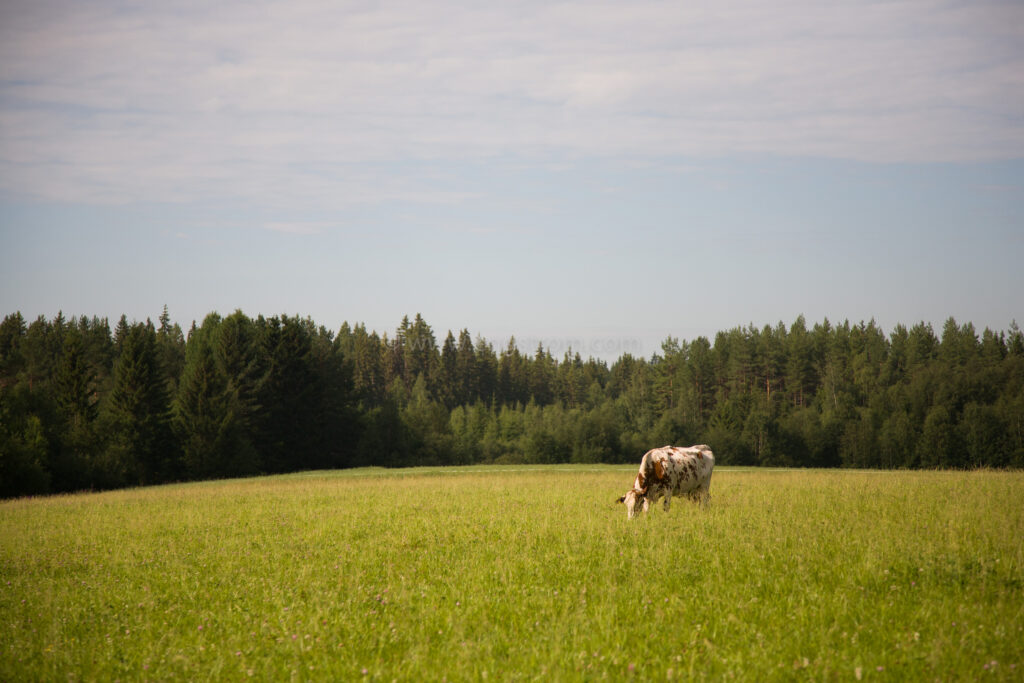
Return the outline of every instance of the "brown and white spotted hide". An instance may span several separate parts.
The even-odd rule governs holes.
[[[709,489],[714,462],[713,452],[706,444],[687,447],[667,446],[650,450],[643,457],[632,489],[617,501],[625,504],[628,518],[632,519],[642,511],[646,513],[651,505],[664,495],[664,511],[669,511],[672,495],[686,496],[696,502],[706,504],[710,498]]]

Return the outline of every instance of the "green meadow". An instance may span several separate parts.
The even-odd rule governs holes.
[[[717,469],[706,509],[677,498],[667,515],[658,504],[646,517],[629,522],[615,499],[630,487],[636,467],[556,466],[331,471],[0,502],[0,680],[596,680],[734,679],[745,680],[1024,680],[1024,472],[907,472]]]

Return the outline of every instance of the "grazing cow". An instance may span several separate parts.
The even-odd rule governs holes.
[[[650,450],[643,456],[638,474],[630,491],[617,500],[625,504],[628,518],[634,518],[641,510],[646,513],[651,505],[664,495],[664,509],[666,513],[670,508],[672,495],[687,495],[691,500],[706,504],[710,498],[709,488],[714,462],[713,453],[707,445],[696,445],[687,448],[667,446]]]

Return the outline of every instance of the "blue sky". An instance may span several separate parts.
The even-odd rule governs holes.
[[[415,2],[78,3],[5,1],[0,12],[0,313],[157,317],[164,303],[183,328],[210,311],[306,315],[333,329],[346,320],[390,333],[405,314],[422,313],[438,335],[465,327],[501,346],[511,333],[531,352],[538,342],[612,359],[624,351],[650,356],[668,334],[687,339],[740,325],[873,318],[888,331],[897,323],[960,321],[1003,331],[1024,313],[1024,5],[1012,2],[707,3]]]

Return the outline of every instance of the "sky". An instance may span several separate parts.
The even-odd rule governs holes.
[[[465,328],[502,348],[511,334],[528,353],[541,343],[559,358],[569,347],[587,357],[651,356],[667,336],[689,340],[739,326],[875,320],[888,333],[897,324],[933,323],[938,333],[947,317],[1000,331],[1024,316],[1024,2],[930,0],[824,3],[817,0],[758,2],[274,1],[177,2],[5,0],[0,4],[0,314],[157,318],[164,306],[184,329],[210,312],[307,316],[334,331],[345,321],[392,334],[404,315],[422,314],[439,339]]]

